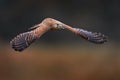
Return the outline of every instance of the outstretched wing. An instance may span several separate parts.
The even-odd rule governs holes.
[[[25,32],[18,35],[10,41],[10,44],[15,51],[22,51],[28,47],[36,40],[42,35],[46,32],[52,27],[41,24],[37,24],[39,25],[35,25],[32,29],[34,30],[26,32]]]
[[[29,44],[32,44],[37,38],[38,40],[38,36],[36,35],[31,31],[29,32],[22,33],[18,35],[14,38],[11,40],[10,44],[15,51],[22,51],[28,47],[31,45]]]
[[[101,44],[107,41],[107,38],[104,34],[96,32],[91,32],[83,29],[77,28],[73,28],[77,30],[76,31],[77,35],[78,35],[87,40],[93,43],[100,44]]]
[[[38,28],[40,26],[38,24],[33,26],[29,28],[28,29],[28,30],[32,30]]]
[[[89,41],[97,44],[101,44],[107,41],[107,37],[104,35],[100,33],[87,31],[79,28],[73,28],[58,21],[54,19],[50,18],[46,18],[46,19],[42,21],[43,22],[39,24],[34,26],[31,28],[29,28],[33,30],[28,32],[22,33],[20,34],[11,40],[10,44],[14,50],[18,51],[22,51],[28,47],[37,39],[46,32],[51,29],[58,29],[58,30],[62,29],[66,29],[76,34]]]

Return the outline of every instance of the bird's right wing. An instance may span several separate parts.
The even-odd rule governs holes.
[[[34,31],[32,31],[28,32],[22,33],[18,35],[10,41],[10,44],[15,51],[22,51],[28,47],[31,45],[29,44],[32,44],[37,38],[38,40],[38,36],[37,35],[32,32]]]
[[[10,44],[15,51],[22,51],[28,47],[36,40],[46,32],[49,30],[50,30],[51,27],[43,25],[44,24],[37,24],[39,25],[35,25],[33,28],[35,29],[27,32],[22,33],[18,35],[10,41]]]
[[[38,28],[40,26],[38,24],[33,26],[29,28],[28,29],[28,30],[32,30]]]

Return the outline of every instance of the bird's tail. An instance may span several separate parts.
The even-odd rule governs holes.
[[[31,31],[29,32],[22,33],[18,35],[10,41],[10,44],[15,51],[22,51],[28,47],[29,47],[31,43],[32,43],[37,39],[38,39],[37,35],[36,35]]]
[[[107,41],[107,37],[103,34],[96,32],[92,32],[82,29],[78,28],[74,28],[76,29],[78,33],[76,33],[85,39],[93,43],[100,44],[101,44]]]

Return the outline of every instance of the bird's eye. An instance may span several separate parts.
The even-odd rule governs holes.
[[[54,27],[57,28],[59,27],[59,24],[55,24]]]
[[[63,25],[61,24],[57,24],[59,23],[55,24],[55,26],[54,27],[58,29],[64,29]]]

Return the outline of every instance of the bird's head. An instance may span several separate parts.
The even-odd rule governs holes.
[[[59,30],[64,29],[64,24],[61,22],[51,18],[47,18],[45,19],[44,19],[42,23],[46,25],[51,27],[52,30]]]

